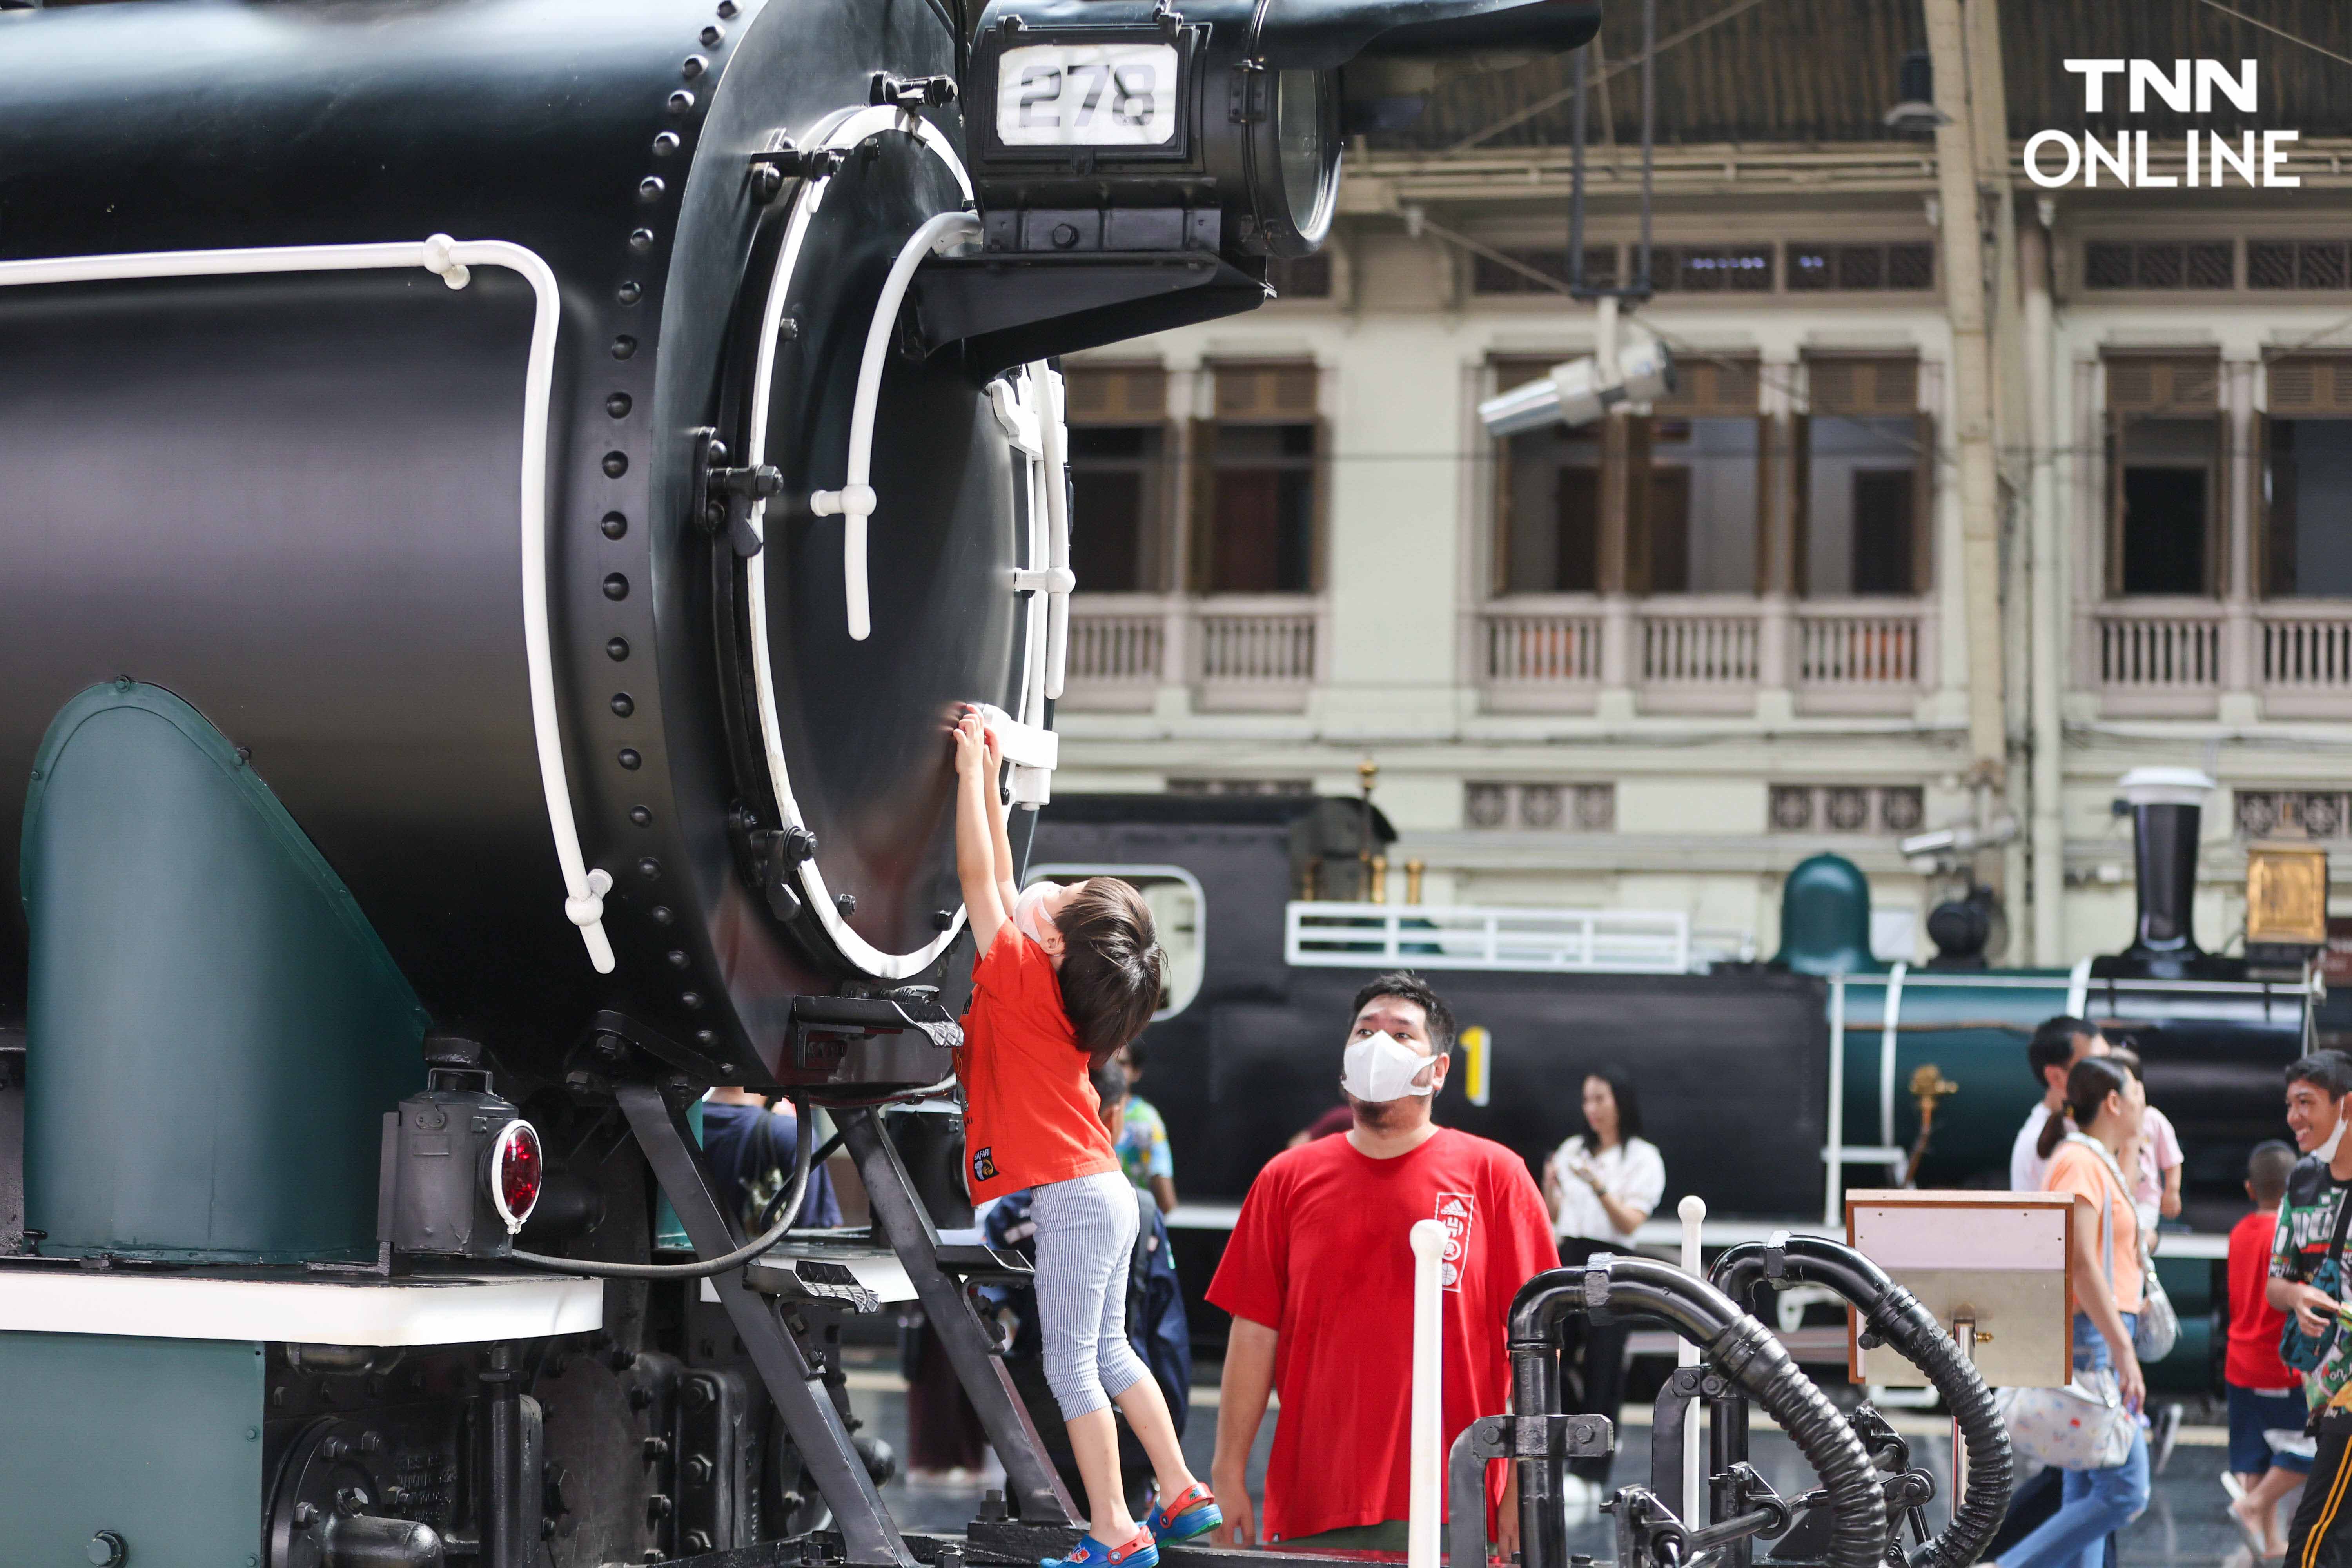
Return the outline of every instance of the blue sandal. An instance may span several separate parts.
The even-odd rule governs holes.
[[[1154,1508],[1149,1519],[1149,1528],[1156,1542],[1172,1543],[1191,1540],[1221,1527],[1224,1521],[1209,1487],[1198,1481],[1160,1508]]]
[[[1152,1531],[1139,1527],[1135,1536],[1120,1548],[1110,1548],[1089,1534],[1081,1536],[1076,1545],[1062,1559],[1040,1559],[1038,1568],[1157,1568],[1160,1554]]]

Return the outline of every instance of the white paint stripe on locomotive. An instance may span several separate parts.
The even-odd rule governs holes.
[[[602,925],[602,895],[612,887],[609,872],[586,868],[570,799],[552,674],[546,586],[547,457],[553,364],[560,321],[560,292],[553,273],[541,258],[524,247],[503,241],[456,241],[438,234],[423,241],[120,254],[0,262],[0,286],[328,271],[424,268],[456,289],[466,287],[469,266],[497,266],[517,273],[532,287],[536,301],[525,385],[520,508],[522,611],[535,744],[551,828],[566,890],[565,916],[579,928],[595,971],[607,974],[615,969],[614,954]]]
[[[765,301],[749,419],[746,462],[754,468],[763,463],[775,359],[790,289],[812,218],[821,207],[831,175],[822,174],[804,180],[797,191]],[[799,879],[812,912],[845,959],[871,976],[886,979],[907,979],[927,969],[961,931],[966,915],[959,905],[947,929],[923,947],[906,954],[886,953],[864,939],[841,918],[814,857],[799,865]],[[769,639],[769,617],[764,569],[746,568],[747,608],[758,711],[765,758],[781,821],[787,826],[803,826],[782,749]],[[851,149],[876,135],[893,130],[913,136],[950,171],[968,201],[973,196],[970,177],[950,142],[928,121],[892,107],[879,106],[843,112],[811,132],[812,150]],[[764,542],[765,498],[751,508],[751,525]]]
[[[417,1279],[247,1279],[153,1275],[121,1268],[100,1271],[18,1266],[0,1275],[0,1331],[97,1334],[176,1339],[283,1342],[391,1347],[440,1345],[595,1331],[602,1327],[603,1287],[597,1280],[566,1277]]]

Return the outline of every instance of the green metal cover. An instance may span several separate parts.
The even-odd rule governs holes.
[[[1790,870],[1783,885],[1780,919],[1781,948],[1772,962],[1797,973],[1821,975],[1880,973],[1885,967],[1874,960],[1870,944],[1870,894],[1867,878],[1853,863],[1840,856],[1824,852],[1806,858]]]
[[[181,1260],[275,1263],[374,1256],[381,1115],[422,1086],[425,1010],[345,887],[276,797],[210,722],[169,691],[124,679],[80,692],[54,719],[37,757],[23,823],[21,890],[30,935],[26,1142],[26,1221],[50,1256],[112,1254]]]
[[[249,1342],[0,1332],[0,1561],[24,1565],[84,1565],[92,1538],[103,1529],[123,1539],[129,1568],[248,1568],[258,1561],[263,1479],[264,1347]]]

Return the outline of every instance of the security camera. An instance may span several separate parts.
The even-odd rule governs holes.
[[[1630,343],[1618,356],[1618,375],[1612,379],[1603,374],[1598,356],[1588,356],[1552,366],[1547,377],[1522,385],[1480,404],[1478,411],[1489,435],[1498,438],[1560,424],[1572,427],[1591,424],[1622,403],[1649,403],[1672,392],[1675,383],[1672,358],[1665,346],[1654,339]]]
[[[2007,844],[2016,837],[2019,827],[2014,816],[2004,816],[1983,826],[1966,823],[1905,837],[1899,841],[1899,850],[1907,859],[1945,855],[1958,856]]]

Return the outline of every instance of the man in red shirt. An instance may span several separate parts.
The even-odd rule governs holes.
[[[1546,1207],[1523,1160],[1504,1146],[1433,1123],[1430,1105],[1446,1076],[1456,1026],[1446,1004],[1418,976],[1396,973],[1377,978],[1357,994],[1342,1080],[1354,1118],[1349,1131],[1287,1150],[1268,1163],[1251,1186],[1207,1299],[1234,1316],[1224,1364],[1212,1483],[1228,1521],[1219,1539],[1245,1546],[1258,1536],[1244,1472],[1273,1388],[1282,1405],[1265,1480],[1264,1539],[1331,1550],[1404,1551],[1410,1486],[1412,1225],[1434,1216],[1448,1226],[1444,1299],[1443,1438],[1446,1446],[1476,1417],[1504,1413],[1510,1392],[1505,1321],[1516,1291],[1535,1274],[1558,1265]],[[1514,1479],[1505,1480],[1493,1534],[1506,1557],[1518,1545]]]

